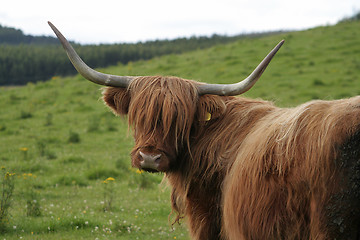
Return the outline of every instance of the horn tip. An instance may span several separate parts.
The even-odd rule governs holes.
[[[58,34],[57,33],[58,31],[56,27],[49,21],[48,20],[48,24],[51,28],[56,34],[57,36]]]

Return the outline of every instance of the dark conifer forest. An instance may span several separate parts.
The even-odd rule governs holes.
[[[0,85],[23,85],[29,82],[45,81],[54,76],[63,76],[75,74],[76,72],[69,61],[59,42],[55,37],[43,36],[36,36],[24,35],[22,31],[17,29],[6,27],[0,25]],[[223,36],[215,34],[209,37],[200,37],[180,38],[172,40],[158,40],[145,42],[92,45],[83,45],[72,43],[75,49],[88,65],[93,68],[105,67],[111,65],[115,65],[119,63],[125,64],[131,61],[144,60],[167,54],[177,54],[192,50],[208,48],[215,45],[228,43],[243,38],[257,37],[269,34],[275,34],[280,32],[270,32],[268,33],[258,33],[234,36]]]

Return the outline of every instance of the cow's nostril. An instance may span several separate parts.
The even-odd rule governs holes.
[[[157,168],[159,164],[161,156],[161,154],[152,154],[144,153],[140,151],[139,153],[141,158],[140,164],[141,166],[141,168],[148,169],[152,169],[157,170]]]
[[[159,159],[160,159],[161,155],[162,154],[147,154],[140,151],[140,155],[144,161],[155,161]]]

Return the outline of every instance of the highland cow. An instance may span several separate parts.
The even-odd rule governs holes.
[[[85,78],[98,84],[110,86],[103,91],[103,99],[116,115],[128,115],[128,120],[134,131],[135,145],[131,153],[132,166],[151,172],[164,172],[172,188],[171,201],[173,210],[177,212],[177,220],[183,217],[187,218],[191,236],[195,239],[341,239],[360,239],[360,97],[331,101],[312,101],[294,108],[278,108],[270,102],[259,100],[253,100],[235,96],[247,91],[255,83],[280,47],[283,41],[274,48],[249,77],[239,83],[227,85],[201,83],[176,77],[148,76],[141,77],[117,76],[100,73],[86,66],[70,45],[57,29],[50,23],[75,67]]]

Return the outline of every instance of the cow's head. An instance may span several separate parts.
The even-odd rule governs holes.
[[[90,68],[84,63],[61,33],[49,22],[49,24],[59,39],[67,53],[69,58],[79,73],[87,79],[98,84],[109,86],[103,93],[106,104],[118,115],[128,115],[129,123],[134,130],[135,145],[131,153],[133,166],[143,170],[168,172],[175,168],[178,164],[176,160],[179,152],[185,148],[190,148],[189,143],[191,132],[206,121],[220,116],[225,109],[225,104],[217,95],[223,96],[238,95],[250,89],[260,77],[263,72],[284,41],[280,42],[265,58],[247,78],[238,83],[232,84],[206,84],[174,77],[164,77],[160,76],[148,77],[117,76],[100,73]]]
[[[191,132],[196,128],[212,118],[213,119],[220,115],[225,109],[225,105],[218,96],[210,95],[199,96],[196,82],[174,77],[169,77],[156,76],[152,77],[139,77],[134,79],[130,84],[128,88],[118,88],[110,87],[105,89],[103,93],[103,98],[107,105],[118,115],[128,114],[129,123],[133,128],[135,144],[131,154],[132,158],[132,166],[149,171],[168,171],[174,168],[176,163],[175,159],[180,151],[189,146],[189,140]]]

